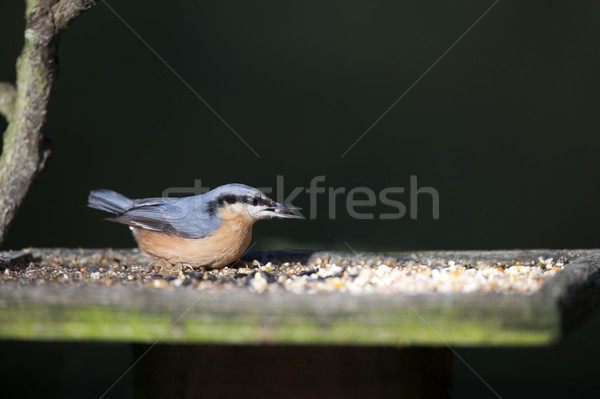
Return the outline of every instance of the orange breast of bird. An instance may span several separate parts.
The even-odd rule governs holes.
[[[235,262],[249,246],[252,236],[252,226],[255,220],[247,216],[233,213],[226,208],[222,208],[220,217],[223,221],[221,226],[206,237],[197,239],[189,239],[169,234],[132,227],[133,234],[140,248],[150,255],[158,258],[162,258],[173,264],[181,263],[196,266],[204,266],[214,268],[220,268]]]

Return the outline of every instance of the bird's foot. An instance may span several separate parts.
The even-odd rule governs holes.
[[[249,268],[251,264],[252,263],[249,263],[240,259],[236,260],[238,261],[233,262],[230,266],[230,267],[237,268]]]
[[[193,272],[197,270],[192,266],[193,265],[188,264],[180,264],[182,268],[182,272],[183,271]]]
[[[178,263],[174,265],[165,259],[163,258],[159,258],[153,263],[152,267],[153,267],[159,272],[169,274],[177,274],[183,270],[183,268],[182,264]]]

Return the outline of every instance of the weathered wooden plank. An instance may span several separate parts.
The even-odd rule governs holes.
[[[143,342],[215,343],[348,344],[358,345],[429,346],[462,345],[538,345],[556,342],[564,332],[598,311],[600,255],[592,250],[568,251],[540,251],[439,252],[388,254],[392,258],[411,257],[422,260],[431,258],[480,260],[488,262],[535,258],[539,256],[572,259],[583,255],[548,280],[537,293],[523,295],[487,294],[435,294],[406,295],[400,292],[355,295],[340,293],[316,294],[296,294],[285,292],[257,294],[246,289],[223,291],[179,288],[167,289],[145,289],[123,286],[117,287],[49,284],[28,286],[0,284],[0,337],[24,339],[100,340]],[[276,252],[251,254],[260,259],[290,258],[308,260],[312,257],[359,257],[367,261],[382,254],[351,254],[315,252]],[[130,251],[117,251],[117,256],[128,256],[140,262],[139,255]],[[44,251],[34,250],[34,257],[43,255]]]

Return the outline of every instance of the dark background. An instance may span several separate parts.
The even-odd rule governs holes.
[[[192,187],[196,178],[211,187],[235,181],[258,187],[274,186],[277,174],[284,176],[286,195],[296,186],[308,186],[313,176],[326,175],[325,187],[408,187],[410,175],[418,176],[419,186],[433,186],[440,194],[440,220],[432,219],[427,198],[423,199],[417,220],[367,221],[351,219],[343,210],[343,201],[338,202],[338,219],[328,220],[326,195],[320,197],[317,220],[264,222],[255,225],[256,249],[297,248],[345,249],[344,240],[357,250],[545,248],[597,248],[600,194],[598,115],[600,80],[600,7],[597,2],[501,1],[344,157],[340,157],[354,141],[438,59],[492,3],[471,1],[447,2],[340,1],[264,2],[114,1],[109,3],[140,36],[261,155],[259,159],[196,96],[103,2],[79,18],[65,33],[60,46],[60,71],[48,118],[48,129],[53,141],[53,157],[22,207],[4,247],[50,246],[83,247],[126,247],[134,245],[127,228],[100,221],[101,213],[85,208],[88,190],[105,186],[135,197],[159,196],[168,187]],[[576,388],[592,397],[598,388],[598,321],[583,328],[575,350],[551,349],[521,350],[468,350],[460,352],[486,380],[496,378],[495,390],[508,397],[567,396]],[[22,46],[24,1],[0,2],[0,80],[15,81],[14,64]],[[480,381],[456,361],[456,396],[489,394],[478,389]],[[308,208],[308,196],[304,193],[293,203]],[[388,207],[377,207],[375,213],[394,211]],[[408,193],[396,198],[408,204]]]

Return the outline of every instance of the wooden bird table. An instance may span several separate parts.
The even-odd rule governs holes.
[[[0,253],[0,339],[20,340],[129,342],[134,346],[134,388],[137,397],[308,397],[451,397],[453,346],[536,346],[556,343],[570,330],[595,314],[600,307],[600,253],[596,250],[545,250],[370,253],[298,251],[250,252],[241,267],[199,271],[182,265],[162,265],[135,250],[32,249],[24,251]]]

